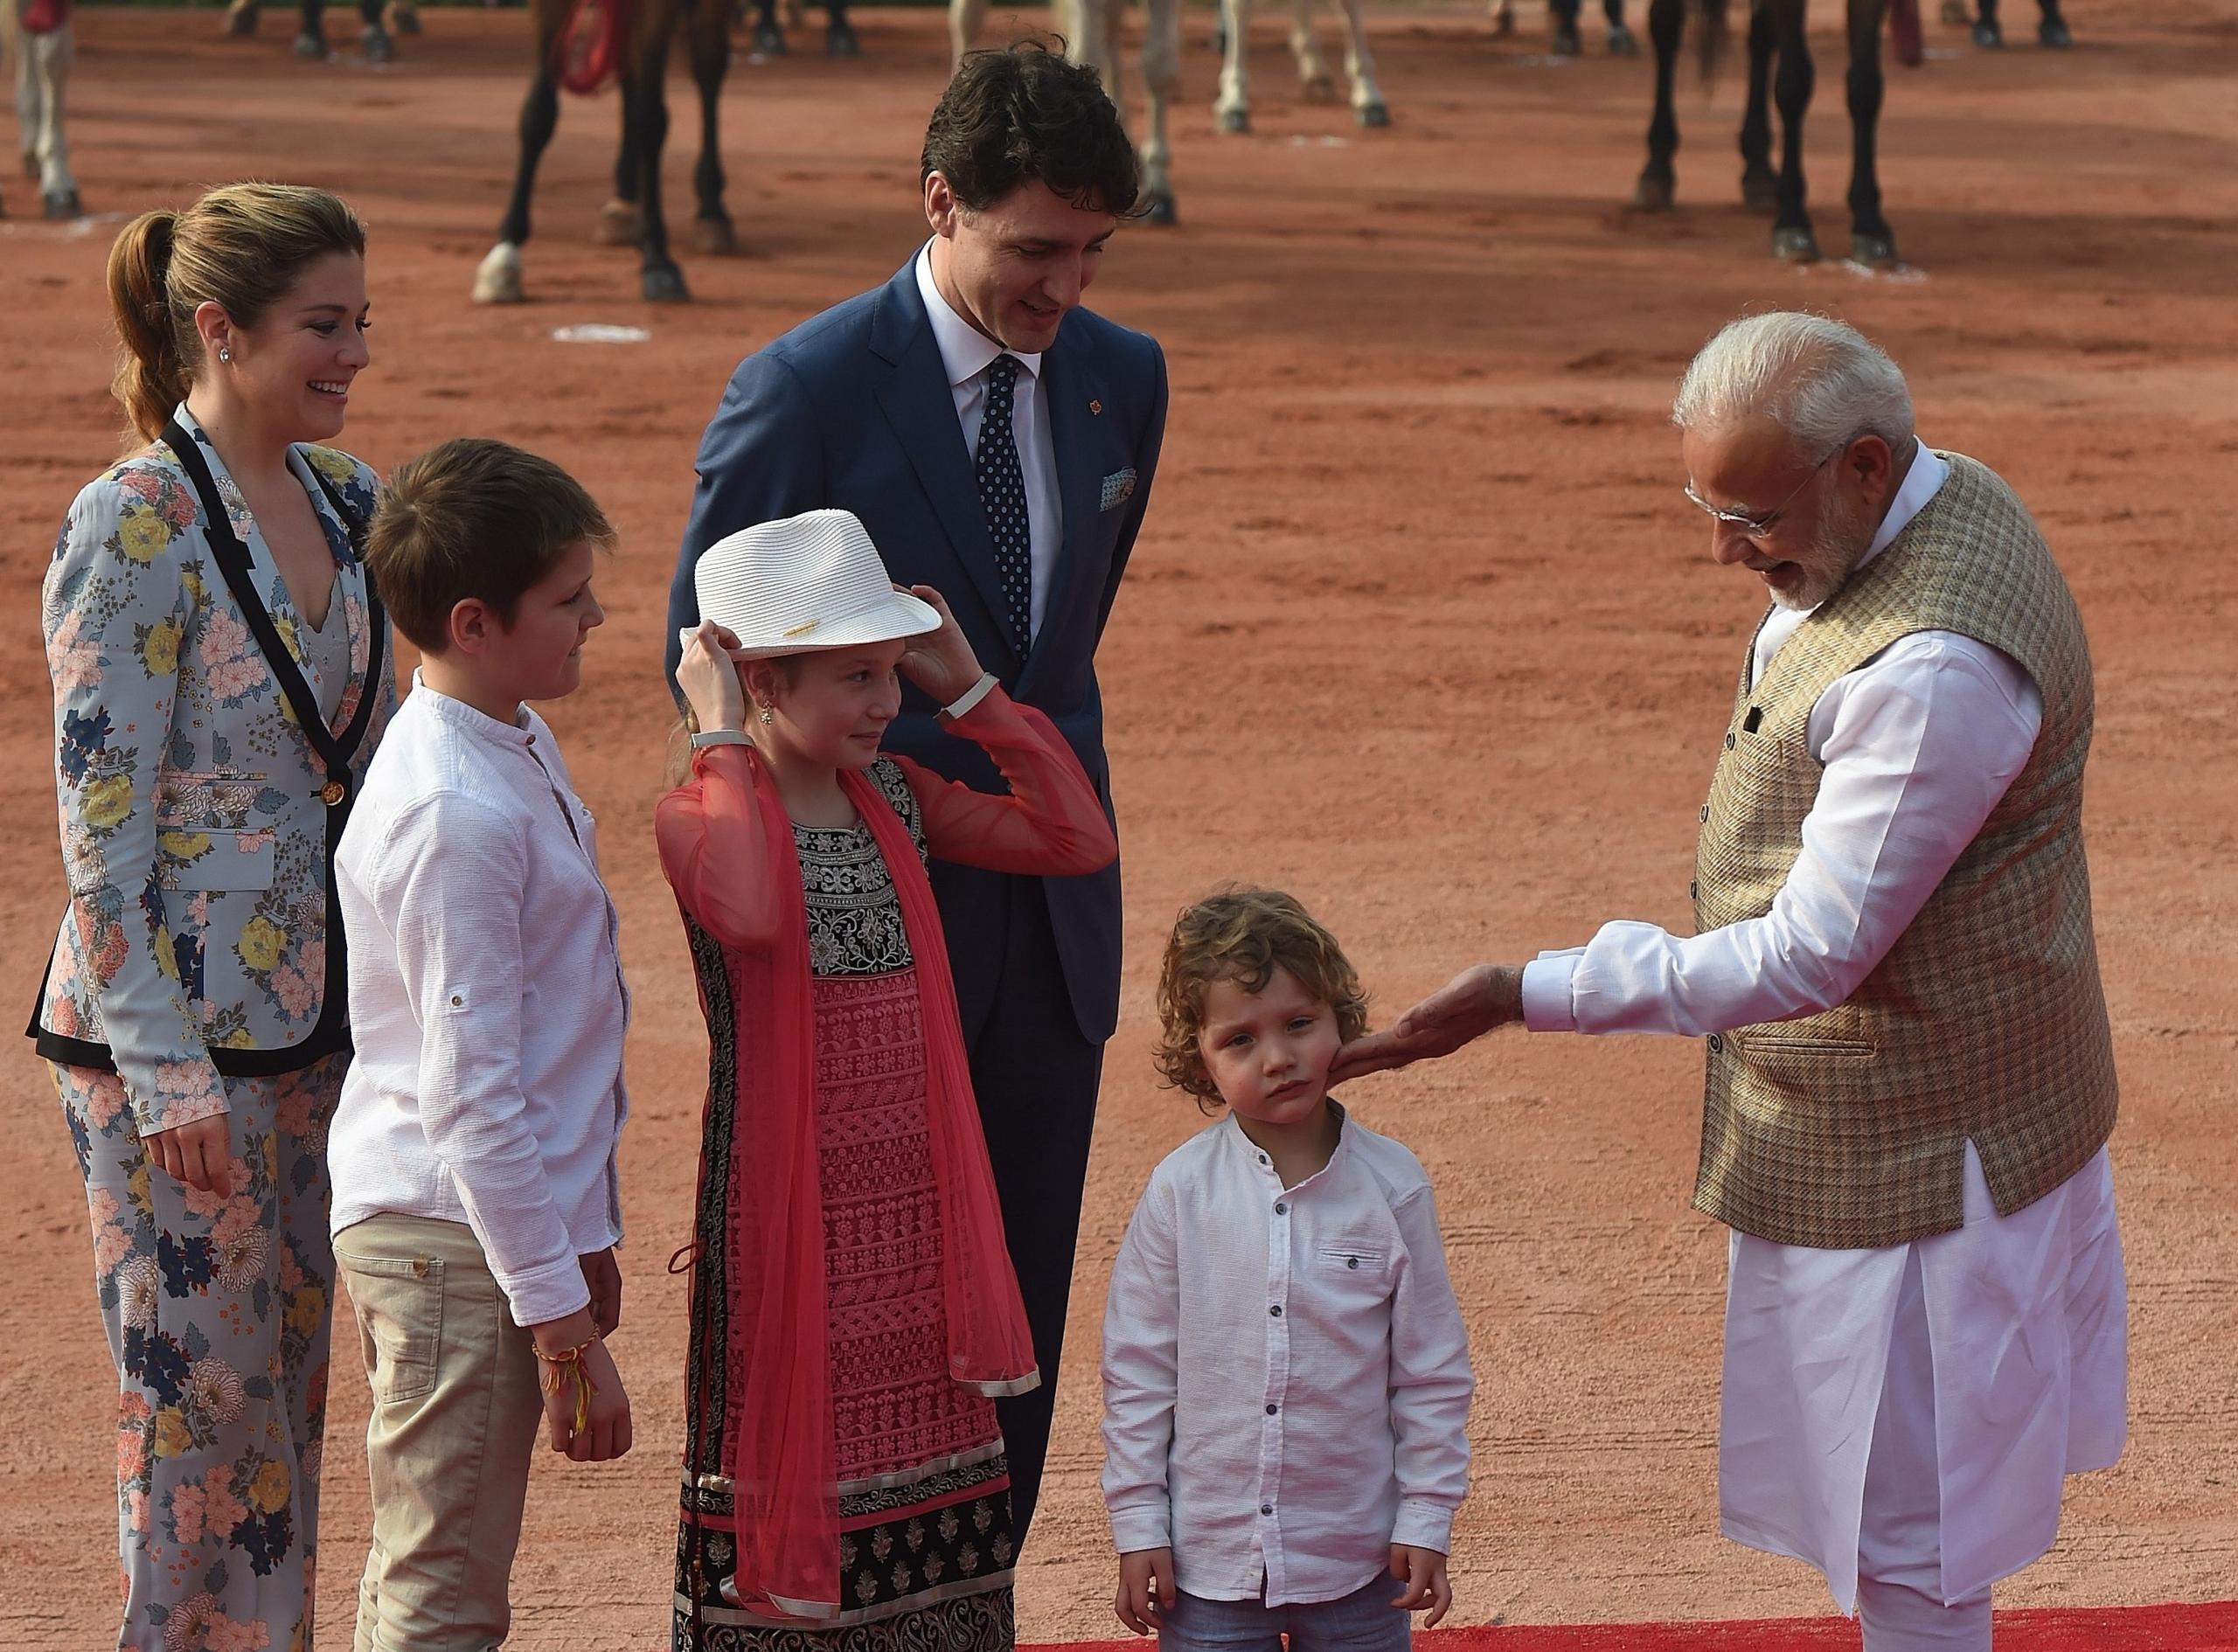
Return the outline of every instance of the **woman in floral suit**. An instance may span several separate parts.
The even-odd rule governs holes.
[[[352,542],[374,506],[374,473],[323,442],[341,431],[351,380],[368,364],[363,229],[344,202],[316,189],[243,184],[214,191],[184,212],[149,212],[124,230],[109,260],[109,292],[123,344],[115,391],[146,445],[86,487],[73,504],[43,588],[43,621],[55,699],[61,843],[70,895],[31,1031],[52,1067],[87,1189],[99,1300],[120,1377],[118,1502],[124,1618],[119,1647],[180,1652],[300,1652],[309,1645],[332,1277],[323,1141],[348,1057],[341,933],[332,916],[330,861],[354,790],[394,698],[386,624]]]

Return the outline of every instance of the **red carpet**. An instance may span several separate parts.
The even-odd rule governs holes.
[[[1416,1634],[1416,1652],[1855,1652],[1859,1643],[1855,1625],[1838,1617],[1748,1621],[1586,1626],[1520,1626],[1450,1628]],[[2118,1608],[2018,1610],[1996,1614],[1996,1652],[2238,1652],[2238,1600],[2217,1603]],[[1070,1645],[1060,1652],[1145,1652],[1149,1641],[1118,1640]]]

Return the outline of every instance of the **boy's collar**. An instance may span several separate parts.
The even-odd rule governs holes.
[[[412,693],[424,701],[429,711],[469,734],[526,749],[533,743],[532,715],[525,704],[517,705],[514,722],[508,723],[494,718],[481,710],[427,683],[420,669],[414,669]]]

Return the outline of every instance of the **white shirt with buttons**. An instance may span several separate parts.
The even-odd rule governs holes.
[[[1118,1551],[1171,1548],[1178,1588],[1199,1598],[1303,1604],[1343,1599],[1385,1572],[1394,1542],[1448,1551],[1453,1518],[1468,1487],[1467,1419],[1473,1385],[1465,1328],[1449,1277],[1428,1177],[1408,1149],[1342,1115],[1339,1142],[1328,1166],[1289,1190],[1232,1117],[1201,1132],[1156,1167],[1114,1264],[1104,1324],[1104,1493]]]
[[[616,1244],[622,1234],[615,1153],[627,1108],[622,1058],[629,1004],[617,954],[617,917],[599,874],[594,828],[544,721],[526,707],[508,725],[428,688],[416,679],[374,757],[335,859],[340,909],[350,936],[350,1007],[356,1048],[330,1135],[333,1232],[383,1212],[466,1223],[475,1233],[520,1326],[565,1317],[589,1301],[578,1258]]]

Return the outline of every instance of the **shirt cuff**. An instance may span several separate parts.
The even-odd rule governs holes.
[[[951,720],[963,718],[977,706],[998,683],[993,672],[983,672],[977,681],[950,704],[942,708],[942,713]]]
[[[1521,1003],[1526,1026],[1532,1031],[1575,1031],[1571,982],[1581,948],[1565,952],[1543,954],[1525,966],[1521,983]]]
[[[1421,1501],[1402,1499],[1397,1514],[1391,1540],[1393,1544],[1431,1550],[1442,1554],[1449,1554],[1454,1510],[1444,1505]]]
[[[1164,1508],[1113,1510],[1110,1514],[1115,1551],[1121,1554],[1171,1547],[1170,1510]]]
[[[578,1258],[571,1253],[564,1260],[522,1275],[498,1278],[515,1324],[525,1329],[565,1317],[590,1305],[590,1294]]]

